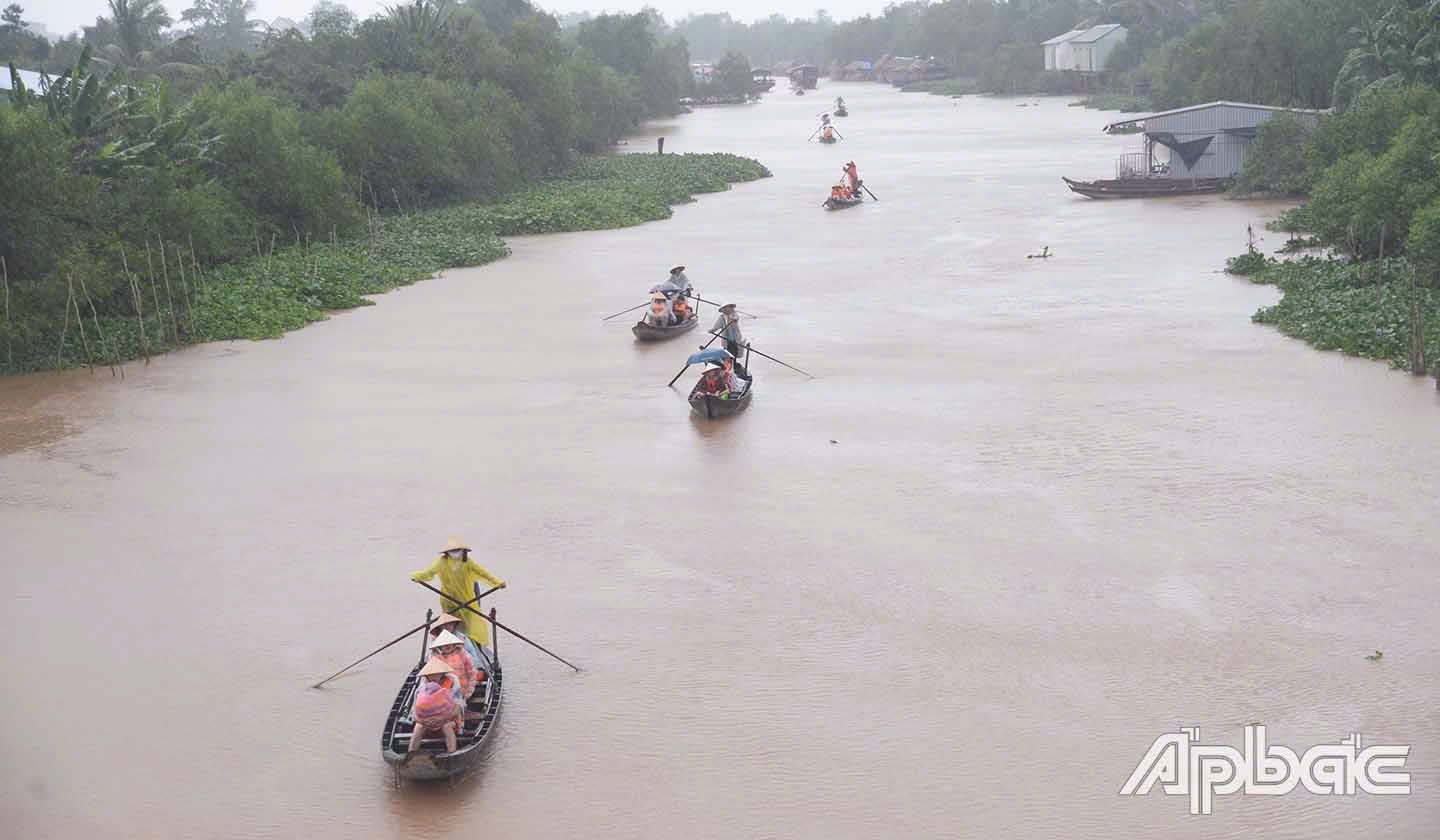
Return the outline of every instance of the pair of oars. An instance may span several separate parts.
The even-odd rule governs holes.
[[[504,586],[496,586],[463,603],[438,589],[422,581],[414,581],[457,605],[459,609],[467,610],[493,623],[499,628],[524,641],[578,671],[581,669],[500,622],[494,620],[475,609],[473,605],[484,597],[497,591]],[[429,627],[434,622],[428,621],[414,628],[312,686],[317,689],[374,656]]]
[[[812,374],[784,362],[774,357],[756,350],[747,344],[746,348],[749,352],[775,362],[810,378],[815,378]],[[705,351],[717,338],[724,338],[724,334],[712,332],[706,333],[712,336],[711,340],[699,348]],[[671,388],[690,366],[688,362],[666,386]]]
[[[636,310],[650,305],[649,301],[606,317],[601,321],[607,321]],[[693,294],[686,294],[685,296],[692,299],[712,305],[718,308],[721,305]],[[740,313],[752,319],[758,317],[746,312],[740,311]]]

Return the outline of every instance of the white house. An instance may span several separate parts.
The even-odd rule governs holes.
[[[1043,42],[1045,69],[1055,71],[1098,72],[1105,70],[1110,55],[1117,46],[1125,41],[1128,33],[1124,26],[1116,24],[1104,24],[1065,33]]]
[[[1083,29],[1075,29],[1052,38],[1043,42],[1045,69],[1049,71],[1065,69],[1071,69],[1073,63],[1072,50],[1068,42],[1087,31]]]

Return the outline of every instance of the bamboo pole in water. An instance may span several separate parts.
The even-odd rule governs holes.
[[[142,350],[147,366],[150,362],[148,347],[148,340],[145,333],[143,315],[143,296],[139,289],[139,285],[128,268],[128,259],[122,247],[122,263],[132,296],[132,302],[135,308],[140,342]]]
[[[79,280],[81,289],[87,300],[87,304],[92,312],[92,319],[101,343],[102,349],[108,346],[109,342],[103,331],[98,320],[98,314],[83,279],[83,274]],[[118,361],[118,349],[112,347],[110,366],[112,377],[116,373]],[[119,370],[122,380],[124,377],[123,365],[119,365]]]
[[[87,367],[93,375],[94,369],[93,355],[84,329],[83,316],[79,309],[78,300],[74,290],[74,281],[72,275],[67,274],[68,306],[73,306],[78,330],[83,348],[85,352]]]
[[[187,312],[187,333],[193,336],[195,332],[195,324],[191,289],[186,277],[184,256],[177,245],[172,245],[175,251],[182,289],[182,295]]]
[[[178,330],[178,323],[175,311],[172,290],[168,275],[167,261],[163,239],[156,239],[161,253],[162,269],[162,277],[167,293],[167,306],[170,316],[172,336],[177,345],[180,341]]]
[[[57,368],[62,367],[63,353],[66,336],[67,336],[71,310],[70,306],[71,298],[67,295],[65,306],[65,315],[57,351]]]
[[[150,246],[147,238],[145,245],[147,260],[147,275],[152,286],[152,294],[154,305],[154,309],[160,325],[162,342],[164,341],[166,331],[164,319],[158,298],[158,291],[155,286],[153,266],[153,258]]]
[[[3,291],[5,318],[6,334],[7,368],[13,368],[13,359],[12,338],[10,334],[10,296],[8,284],[8,267],[3,256],[0,256],[0,283],[3,283]]]
[[[1425,341],[1423,311],[1420,302],[1421,295],[1415,281],[1415,270],[1411,268],[1409,274],[1409,287],[1411,308],[1410,312],[1411,356],[1411,371],[1413,375],[1424,376],[1427,368],[1425,357]]]

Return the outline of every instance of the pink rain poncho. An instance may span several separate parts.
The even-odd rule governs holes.
[[[448,656],[435,653],[431,655],[449,665],[460,679],[461,698],[469,698],[474,691],[476,680],[476,666],[469,653],[463,647]]]
[[[464,706],[461,694],[459,681],[452,675],[447,675],[436,681],[422,680],[416,691],[413,710],[415,720],[421,725],[430,728],[438,728],[452,722],[463,725],[463,712]]]

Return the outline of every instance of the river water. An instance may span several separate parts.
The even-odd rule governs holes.
[[[736,152],[762,158],[776,176],[678,208],[673,219],[626,230],[512,240],[512,258],[421,283],[278,341],[204,345],[110,374],[75,372],[0,380],[0,660],[4,673],[0,814],[17,836],[36,838],[445,836],[675,838],[1434,838],[1440,825],[1440,537],[1436,391],[1425,381],[1303,346],[1247,319],[1276,292],[1215,272],[1279,206],[1205,198],[1107,203],[1071,196],[1059,177],[1105,177],[1129,142],[1099,132],[1111,117],[1052,100],[942,99],[866,85],[827,84],[804,98],[777,91],[758,106],[709,109],[649,128],[630,148]],[[505,637],[508,698],[493,750],[480,772],[454,787],[392,787],[377,737],[395,690],[419,650],[410,639],[317,692],[308,685],[418,623],[433,599],[406,578],[455,534],[512,586],[493,599],[501,619],[585,667],[580,675]],[[1411,744],[1411,796],[1219,796],[1211,816],[1191,816],[1184,796],[1121,797],[1118,791],[1157,736],[1198,725],[1203,743],[1238,744],[1249,721],[1297,751],[1360,731],[1367,744]],[[755,347],[817,375],[813,380],[758,358],[751,410],[726,422],[695,421],[669,380],[699,340],[637,347],[623,318],[601,324],[682,262],[703,297],[739,302]],[[840,214],[818,208],[848,158],[882,200]],[[851,104],[837,147],[805,142],[828,95]]]

